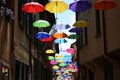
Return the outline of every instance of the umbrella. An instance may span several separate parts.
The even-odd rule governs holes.
[[[51,29],[49,33],[49,35],[52,35],[57,32],[57,29]]]
[[[59,66],[55,65],[51,68],[55,69],[59,69]]]
[[[40,39],[41,42],[50,42],[54,40],[54,38],[53,37],[50,37],[46,38]]]
[[[55,54],[55,58],[63,58],[63,56],[59,54]]]
[[[66,29],[70,28],[70,25],[66,24],[56,24],[58,25],[54,25],[54,28],[58,30]]]
[[[68,41],[63,38],[59,38],[54,40],[55,43],[60,43],[58,44],[63,43],[67,42]]]
[[[69,48],[65,50],[68,51],[66,52],[73,54],[77,51],[73,48]]]
[[[66,38],[73,39],[78,39],[80,36],[76,34],[71,34]]]
[[[91,8],[92,6],[92,5],[89,1],[85,0],[78,0],[80,1],[76,1],[72,3],[69,5],[69,9],[75,12],[83,12]]]
[[[34,13],[43,12],[45,9],[43,5],[37,2],[29,2],[25,4],[22,6],[22,11],[29,13]]]
[[[81,20],[76,22],[72,25],[79,28],[87,27],[88,26],[88,22],[84,21],[85,20]]]
[[[48,56],[48,60],[53,60],[56,59],[52,56]]]
[[[37,39],[42,39],[50,37],[50,35],[46,32],[39,32],[35,35]]]
[[[67,37],[67,34],[63,32],[57,32],[53,34],[53,37],[56,38],[63,38]]]
[[[60,63],[59,66],[62,67],[67,66],[66,63]]]
[[[50,23],[48,21],[44,20],[38,20],[34,22],[33,21],[33,26],[36,27],[40,28],[45,27],[51,26],[50,25]]]
[[[79,28],[72,28],[68,31],[70,32],[77,33],[83,32],[83,30]]]
[[[63,1],[52,1],[48,3],[45,5],[45,10],[46,10],[52,13],[59,13],[63,12],[68,9],[68,4]]]
[[[99,0],[95,2],[93,6],[95,9],[100,10],[106,10],[111,9],[116,7],[116,3],[115,3],[111,0]]]
[[[49,49],[45,51],[45,53],[50,54],[56,53],[55,52],[55,51],[51,49]]]
[[[54,60],[52,60],[51,59],[50,64],[55,65],[58,63]]]

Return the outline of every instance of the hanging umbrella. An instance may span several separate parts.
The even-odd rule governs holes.
[[[25,4],[22,6],[22,11],[29,13],[34,13],[43,12],[45,9],[43,5],[37,2],[29,2]]]
[[[88,22],[84,21],[85,20],[81,20],[76,22],[72,25],[78,28],[88,27],[86,26],[88,26]]]
[[[71,34],[66,38],[73,39],[78,39],[80,36],[76,34]]]
[[[48,56],[48,60],[53,60],[56,59],[52,56]]]
[[[73,48],[69,48],[65,50],[68,51],[66,52],[73,54],[77,51]]]
[[[46,10],[52,13],[61,13],[67,10],[68,8],[68,4],[63,1],[52,1],[48,3],[45,5],[45,10]]]
[[[77,33],[83,32],[83,30],[79,28],[72,28],[68,31],[70,32]]]
[[[58,29],[51,29],[49,33],[50,36],[51,34],[51,36],[58,31],[56,30]]]
[[[93,6],[95,9],[100,10],[106,10],[114,8],[117,6],[116,3],[111,0],[99,0],[95,2]]]
[[[89,1],[85,0],[78,0],[80,1],[76,1],[72,3],[69,5],[69,9],[75,12],[83,12],[91,8],[92,6],[92,5]]]
[[[50,42],[54,40],[54,38],[53,37],[50,37],[46,38],[40,39],[41,42]]]
[[[57,38],[59,39],[55,39],[54,42],[57,43],[61,44],[62,43],[66,43],[68,41],[63,38]]]
[[[66,63],[60,63],[59,66],[62,67],[67,66]]]
[[[59,69],[59,66],[55,65],[51,68],[55,69]]]
[[[56,38],[63,38],[67,37],[67,34],[63,32],[56,32],[54,35],[53,33],[53,37]]]
[[[49,49],[44,52],[47,54],[51,54],[55,53],[55,51],[51,49]]]
[[[70,28],[70,25],[66,24],[56,24],[58,25],[54,25],[54,29],[61,30]]]
[[[51,36],[46,32],[39,32],[35,35],[37,39],[41,39],[48,38]]]
[[[51,59],[50,64],[55,65],[58,63],[54,60],[52,60]]]
[[[36,27],[40,28],[45,27],[51,26],[50,25],[50,23],[48,21],[44,20],[38,20],[34,22],[33,21],[33,26]]]

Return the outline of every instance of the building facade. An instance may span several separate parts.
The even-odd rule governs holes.
[[[119,29],[120,29],[119,25],[120,25],[119,21],[120,11],[119,12],[120,7],[119,4],[120,4],[118,0],[114,0],[114,1],[117,5],[117,7],[112,9],[103,11],[101,10],[97,10],[92,7],[91,9],[87,11],[82,13],[78,13],[76,14],[77,18],[75,19],[80,20],[84,20],[88,21],[89,24],[87,28],[84,28],[84,32],[78,35],[82,36],[79,38],[77,45],[78,52],[79,58],[78,56],[79,62],[79,75],[78,80],[119,80],[120,78],[119,73],[120,75],[120,68],[119,70],[120,64],[120,40],[119,33],[120,35]],[[95,1],[93,0],[89,2],[92,2],[94,5]]]
[[[33,14],[29,14],[22,11],[22,9],[21,9],[24,4],[31,1],[32,0],[11,0],[13,1],[7,0],[5,2],[1,0],[0,3],[0,10],[5,12],[3,14],[0,12],[0,51],[0,80],[49,80],[47,79],[51,80],[52,79],[52,72],[48,65],[43,49],[47,47],[44,47],[44,43],[42,43],[35,39],[35,34],[41,30],[33,28],[32,24],[35,20],[42,19],[49,21],[51,25],[49,28],[44,29],[44,31],[48,32],[53,24],[55,23],[55,19],[54,14],[52,14],[46,11],[36,14],[33,18]],[[13,15],[12,17],[5,14],[8,7],[9,8],[14,12],[14,21],[13,19]],[[48,2],[47,0],[43,0],[41,1],[39,0],[38,2],[44,5]],[[50,75],[51,77],[46,77],[46,75]],[[36,1],[38,0],[34,0],[32,1]]]

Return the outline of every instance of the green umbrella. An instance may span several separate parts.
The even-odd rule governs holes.
[[[44,20],[36,20],[38,21],[33,22],[33,26],[36,27],[41,28],[50,26],[50,23],[48,21]]]
[[[56,59],[52,56],[48,56],[48,60],[53,60]]]
[[[80,36],[76,34],[71,34],[66,38],[73,39],[78,39]]]
[[[67,66],[66,63],[60,63],[59,66],[62,67]]]

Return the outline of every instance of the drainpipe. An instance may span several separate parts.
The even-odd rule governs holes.
[[[103,9],[102,13],[102,17],[103,25],[103,37],[104,49],[104,55],[115,59],[119,61],[120,61],[120,58],[119,58],[107,53],[107,46],[106,33],[106,24],[105,20],[106,22],[105,17],[105,13]]]

